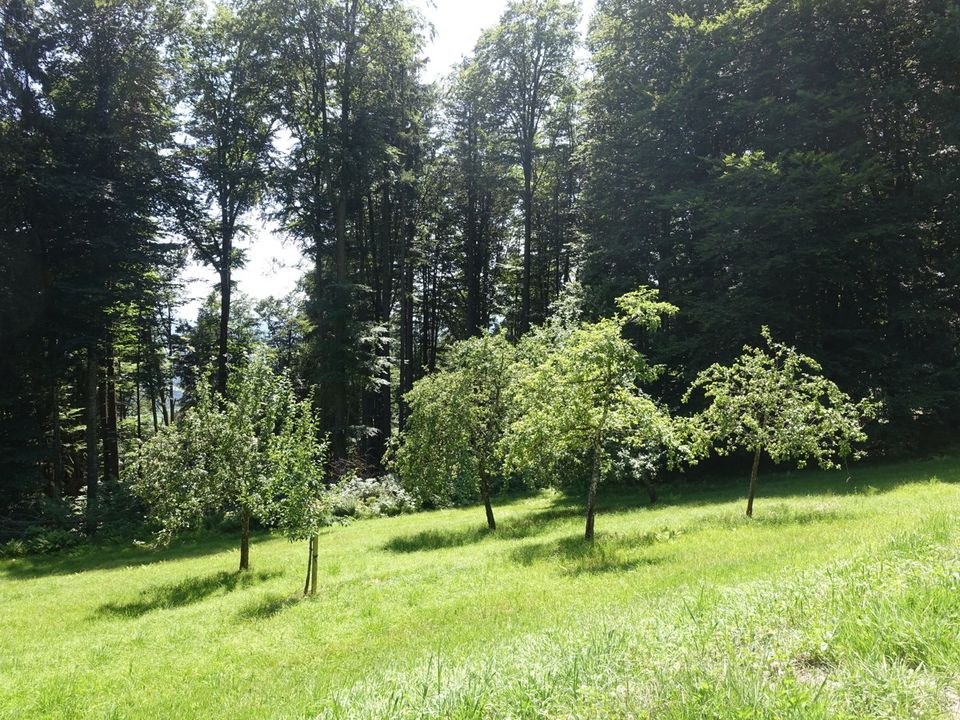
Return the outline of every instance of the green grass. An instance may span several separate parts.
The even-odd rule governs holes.
[[[674,488],[651,510],[638,493],[606,493],[598,519],[598,539],[592,547],[583,544],[581,509],[558,495],[542,494],[498,506],[499,531],[486,533],[481,509],[471,508],[368,521],[329,530],[321,538],[319,597],[301,600],[306,546],[260,535],[252,544],[252,572],[239,576],[234,536],[193,539],[163,551],[114,546],[0,562],[0,718],[632,718],[960,718],[960,459],[942,459],[862,468],[849,483],[843,473],[770,474],[763,478],[753,522],[744,518],[740,483]]]

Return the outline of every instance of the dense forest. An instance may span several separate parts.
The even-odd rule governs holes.
[[[424,81],[424,49],[430,28],[406,0],[233,0],[215,5],[187,0],[0,0],[0,541],[38,524],[84,522],[91,533],[113,515],[128,514],[144,443],[189,410],[226,394],[233,375],[267,357],[293,402],[309,399],[318,412],[314,435],[328,439],[328,477],[379,475],[411,418],[410,402],[428,397],[421,380],[450,365],[447,350],[458,341],[494,335],[507,353],[575,302],[586,321],[577,342],[585,354],[619,311],[619,331],[649,360],[651,392],[663,408],[678,409],[691,382],[714,362],[729,362],[766,333],[815,356],[826,374],[853,397],[873,397],[880,409],[870,436],[888,453],[909,453],[950,440],[960,422],[960,7],[956,0],[599,0],[584,41],[576,1],[515,0],[441,83]],[[254,301],[237,291],[235,278],[253,222],[270,218],[311,265],[293,295]],[[192,259],[212,268],[220,280],[192,322],[179,321],[184,267]],[[640,286],[655,288],[665,309],[655,343],[629,324],[623,298]],[[532,425],[514,443],[519,455],[537,430]],[[551,371],[546,362],[537,381],[550,392]]]

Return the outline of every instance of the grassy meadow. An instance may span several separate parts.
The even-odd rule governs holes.
[[[188,539],[162,551],[132,546],[88,547],[66,554],[0,561],[0,718],[624,718],[960,718],[960,457],[945,457],[918,462],[859,467],[850,480],[844,472],[767,473],[762,478],[753,521],[745,519],[742,478],[667,488],[657,507],[649,508],[642,493],[602,489],[596,543],[583,543],[581,507],[560,495],[545,493],[497,504],[499,530],[487,533],[481,507],[364,521],[327,530],[320,542],[320,592],[316,598],[301,599],[307,547],[263,534],[253,540],[251,572],[237,574],[236,537],[217,534]]]

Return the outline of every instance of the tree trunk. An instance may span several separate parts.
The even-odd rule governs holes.
[[[221,301],[218,340],[217,375],[216,387],[221,399],[225,399],[227,390],[229,321],[231,305],[231,265],[232,243],[226,235],[223,239],[223,256],[221,260],[220,279],[220,289]]]
[[[753,505],[757,483],[758,471],[761,453],[761,448],[758,447],[755,452],[752,468],[746,514],[748,517],[752,517],[753,511]]]
[[[136,431],[138,440],[142,440],[142,420],[141,416],[142,412],[141,403],[141,363],[140,358],[141,348],[140,341],[138,340],[136,365],[135,388],[136,418]]]
[[[530,300],[532,265],[531,249],[532,241],[533,203],[532,176],[533,172],[532,147],[526,151],[528,155],[523,164],[524,180],[524,196],[523,200],[524,222],[523,272],[520,329],[520,335],[524,334],[529,330],[531,309]]]
[[[587,512],[585,534],[585,540],[593,542],[594,536],[595,512],[596,498],[600,472],[600,456],[605,425],[609,412],[609,402],[605,406],[600,422],[597,428],[594,441],[592,470],[587,502]],[[607,396],[610,391],[607,387]]]
[[[62,439],[62,427],[60,419],[60,392],[59,381],[55,376],[51,383],[51,409],[52,445],[51,449],[52,459],[52,492],[54,499],[62,498],[64,487],[64,469]]]
[[[488,526],[489,531],[496,530],[496,523],[491,501],[491,495],[489,479],[485,470],[481,470],[481,490],[483,498]]]
[[[404,396],[412,389],[414,377],[414,279],[413,246],[416,230],[415,225],[409,220],[405,223],[404,242],[400,258],[400,275],[401,279],[400,298],[400,338],[399,381],[397,391],[398,423],[400,431],[404,430],[410,410]],[[409,214],[410,210],[405,204],[404,212]]]
[[[95,340],[91,342],[87,349],[86,386],[86,424],[85,435],[86,451],[87,517],[86,521],[88,534],[94,534],[96,530],[99,469],[99,444],[98,440],[99,406],[98,388],[99,382],[99,355]]]
[[[158,432],[159,428],[159,424],[157,410],[157,401],[155,393],[151,386],[149,394],[150,396],[150,402],[154,434]]]
[[[176,409],[174,383],[174,373],[171,369],[171,375],[169,379],[169,401],[170,403],[169,418],[171,425],[175,420],[175,415]],[[172,306],[168,305],[167,311],[168,329],[167,337],[168,341],[168,356],[173,363],[173,329]]]
[[[308,595],[310,591],[313,563],[314,538],[310,537],[308,544],[308,561],[304,586],[303,593],[304,596]]]
[[[587,508],[585,534],[585,540],[589,541],[593,541],[594,537],[595,513],[596,500],[599,477],[599,451],[595,451],[587,502]]]
[[[109,355],[107,359],[106,388],[105,396],[106,404],[106,434],[104,439],[105,451],[105,465],[104,470],[105,476],[117,481],[120,475],[119,438],[117,408],[117,394],[115,368],[115,362],[111,343]]]
[[[249,569],[249,546],[250,524],[250,514],[245,510],[241,512],[241,535],[240,558],[240,570],[245,571]]]
[[[310,595],[314,595],[317,593],[318,581],[318,555],[319,537],[315,535],[311,541],[311,564],[310,587]]]
[[[653,482],[645,477],[641,477],[641,480],[644,485],[647,492],[650,500],[650,504],[653,505],[657,503],[658,498]]]

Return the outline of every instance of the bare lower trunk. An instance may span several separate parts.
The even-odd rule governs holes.
[[[99,355],[95,340],[87,348],[86,389],[86,428],[85,433],[86,453],[87,513],[87,532],[93,534],[96,529],[98,484],[99,474],[99,449],[98,445],[99,405],[98,383],[99,377]]]
[[[658,497],[654,486],[652,481],[644,477],[642,481],[648,494],[650,500],[650,504],[653,505],[657,503]]]
[[[533,207],[533,198],[532,179],[533,173],[532,152],[528,154],[529,160],[524,162],[524,188],[523,203],[524,221],[523,272],[521,298],[520,335],[525,334],[530,328],[531,304],[530,294],[531,290],[532,262],[531,252],[532,242]]]
[[[106,412],[106,421],[105,425],[106,435],[104,439],[105,457],[105,476],[117,481],[120,476],[118,414],[117,406],[118,402],[115,363],[111,342],[110,355],[107,360],[106,386],[105,390]]]
[[[756,489],[759,465],[761,453],[761,448],[757,448],[755,452],[751,475],[746,513],[747,517],[752,517],[753,511],[753,505]]]
[[[318,555],[319,537],[315,535],[311,541],[312,545],[311,550],[311,563],[310,586],[310,595],[314,595],[317,593],[318,579]]]
[[[221,303],[218,333],[217,373],[216,386],[222,402],[226,396],[227,384],[229,350],[228,346],[229,334],[229,321],[231,306],[231,287],[230,244],[228,239],[224,237],[224,257],[221,261],[220,284]],[[166,407],[163,413],[166,417]]]
[[[241,516],[241,535],[240,558],[240,570],[245,571],[249,569],[249,546],[250,524],[250,517],[248,511],[242,511]]]
[[[496,523],[492,506],[489,480],[484,472],[481,478],[481,487],[488,526],[488,530],[496,530]]]
[[[305,596],[309,594],[312,575],[313,561],[314,538],[310,537],[308,545],[308,560],[303,595]]]
[[[62,428],[60,418],[60,401],[59,380],[55,378],[52,382],[51,404],[52,448],[52,468],[53,472],[52,483],[53,496],[58,499],[63,496],[64,484],[64,470],[62,436]]]
[[[595,511],[596,499],[599,476],[599,471],[600,463],[599,452],[595,452],[587,501],[586,527],[585,530],[585,540],[590,541],[594,540]]]
[[[169,399],[170,405],[169,418],[171,424],[175,421],[175,414],[176,406],[174,391],[174,376],[172,370],[169,380]],[[172,310],[172,306],[168,305],[167,311],[168,311],[167,323],[168,337],[168,356],[173,359],[173,333]]]
[[[597,490],[599,481],[601,465],[601,453],[604,431],[609,412],[609,401],[604,407],[600,422],[597,427],[594,440],[592,469],[587,502],[587,512],[585,534],[585,539],[591,542],[594,538],[595,510]],[[608,397],[610,387],[606,388]]]

